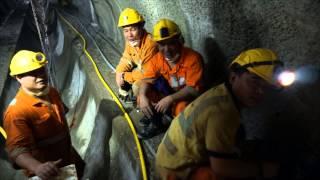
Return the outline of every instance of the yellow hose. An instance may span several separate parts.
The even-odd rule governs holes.
[[[0,126],[0,132],[4,138],[5,139],[7,139],[7,135],[3,128]]]
[[[144,180],[147,180],[147,176],[145,163],[143,153],[140,142],[138,138],[137,133],[133,125],[132,120],[126,111],[118,98],[107,83],[103,78],[95,62],[91,56],[86,49],[86,41],[80,32],[79,32],[62,16],[58,12],[59,17],[79,36],[83,42],[83,51],[86,55],[93,65],[96,72],[96,73],[104,86],[108,91],[112,97],[123,113],[125,118],[127,121],[134,137],[140,159],[140,162],[142,174]]]

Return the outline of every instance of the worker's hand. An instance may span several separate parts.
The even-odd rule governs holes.
[[[140,96],[140,100],[139,107],[140,109],[147,118],[151,118],[152,117],[154,113],[153,112],[153,107],[149,99],[145,96]]]
[[[123,86],[125,82],[123,78],[123,76],[124,72],[119,72],[121,73],[117,72],[116,75],[116,82],[118,86],[118,87],[122,87]]]
[[[49,179],[53,177],[58,175],[60,170],[59,169],[57,165],[60,163],[61,163],[62,159],[60,159],[56,161],[49,161],[41,164],[36,167],[35,172],[36,175],[43,180]]]
[[[161,113],[165,113],[170,107],[173,102],[173,98],[169,95],[170,96],[167,96],[163,98],[156,104],[155,109],[157,112]]]

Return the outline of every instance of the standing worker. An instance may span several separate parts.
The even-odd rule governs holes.
[[[15,97],[11,102],[4,114],[4,128],[7,134],[6,147],[9,157],[13,161],[14,165],[24,169],[27,176],[32,176],[36,175],[43,179],[49,179],[59,174],[59,168],[71,164],[75,164],[78,176],[81,177],[84,169],[84,162],[72,146],[67,122],[65,116],[66,110],[60,97],[57,91],[48,85],[48,77],[45,66],[47,63],[47,59],[43,53],[24,50],[20,50],[14,55],[10,64],[10,75],[16,79],[20,83],[20,88]]]
[[[148,138],[155,135],[163,128],[161,120],[164,115],[175,116],[179,114],[187,105],[189,103],[199,95],[202,88],[203,62],[201,55],[197,52],[184,46],[184,41],[179,28],[176,23],[168,19],[161,19],[155,24],[153,31],[153,37],[157,44],[160,51],[147,63],[143,81],[141,82],[138,105],[146,117],[139,121],[145,124],[144,129],[139,133],[141,138]]]
[[[136,95],[138,90],[139,82],[143,77],[143,73],[145,69],[145,63],[158,51],[155,43],[152,39],[151,35],[144,29],[145,22],[142,16],[134,9],[130,8],[126,8],[126,9],[122,11],[119,18],[118,27],[122,27],[123,33],[126,41],[125,48],[119,63],[116,68],[116,82],[119,88],[119,93],[121,98],[128,102],[135,101],[133,95]],[[132,87],[132,91],[130,90]]]
[[[249,160],[241,156],[242,154],[237,145],[237,133],[240,127],[240,113],[243,108],[256,106],[263,98],[268,89],[277,86],[274,78],[275,72],[283,64],[277,58],[276,54],[272,50],[259,48],[260,49],[253,49],[242,52],[231,64],[229,68],[230,72],[228,79],[226,82],[210,89],[189,105],[184,112],[174,119],[171,125],[159,146],[156,157],[156,161],[157,169],[162,179],[208,179],[217,180],[224,179],[228,180],[229,178],[233,180],[259,177],[259,178],[275,176],[277,171],[277,163],[264,161],[256,159]]]

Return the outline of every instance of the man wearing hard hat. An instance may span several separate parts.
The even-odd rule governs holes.
[[[139,84],[139,80],[143,79],[143,73],[145,70],[145,65],[148,60],[158,51],[155,43],[152,39],[151,35],[144,29],[145,22],[142,16],[134,9],[130,8],[126,8],[126,9],[122,11],[119,18],[118,27],[121,27],[126,41],[125,48],[119,63],[116,68],[116,82],[119,88],[119,92],[120,98],[124,99],[127,102],[131,102],[135,98],[131,95],[136,95],[138,90]],[[132,87],[132,91],[130,90]]]
[[[173,120],[157,151],[156,160],[157,169],[162,179],[212,179],[216,180],[223,179],[238,179],[269,177],[275,176],[277,171],[277,165],[272,162],[266,162],[254,160],[244,160],[237,146],[237,133],[240,127],[240,113],[242,109],[255,106],[262,101],[265,93],[271,88],[279,86],[275,79],[275,72],[278,72],[282,64],[277,58],[276,54],[272,50],[259,48],[261,49],[252,49],[242,52],[231,64],[229,68],[230,72],[228,79],[224,83],[212,88],[203,94],[189,105],[180,115]]]
[[[49,179],[59,174],[59,167],[71,164],[75,164],[77,169],[78,176],[81,176],[84,166],[83,161],[72,146],[67,122],[65,116],[66,110],[57,91],[48,85],[48,77],[45,66],[47,64],[47,60],[44,54],[40,52],[36,52],[25,50],[19,50],[13,57],[10,64],[10,75],[16,79],[20,83],[20,88],[15,97],[11,102],[4,114],[4,128],[7,134],[6,149],[10,158],[16,166],[25,170],[26,176],[32,176],[36,175],[43,179]]]
[[[175,116],[179,114],[187,105],[189,103],[199,95],[202,88],[203,62],[201,55],[190,48],[184,46],[184,41],[179,28],[176,23],[168,19],[160,19],[153,28],[153,38],[157,43],[159,51],[146,65],[146,67],[143,80],[140,87],[138,105],[146,117],[139,121],[144,124],[144,128],[139,134],[141,138],[148,138],[157,134],[159,130],[163,129],[163,119],[166,115]]]

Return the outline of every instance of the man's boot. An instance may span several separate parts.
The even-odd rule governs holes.
[[[141,139],[148,139],[153,137],[161,133],[166,131],[168,126],[163,124],[163,114],[159,114],[157,113],[151,118],[144,117],[138,122],[142,125],[143,129],[139,131],[138,136]]]

